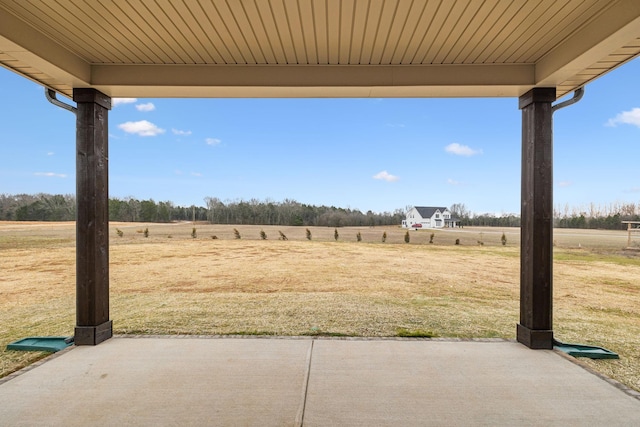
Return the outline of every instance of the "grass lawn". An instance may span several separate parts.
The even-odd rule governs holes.
[[[338,227],[339,238],[334,240],[334,228],[308,227],[312,238],[308,241],[305,227],[196,225],[197,237],[192,238],[192,224],[149,224],[115,223],[111,225],[110,277],[111,316],[116,334],[222,334],[489,337],[514,338],[519,314],[519,229],[476,228],[436,231],[430,245],[431,230],[410,231],[410,244],[404,243],[405,231],[396,227]],[[620,354],[621,360],[587,361],[592,368],[640,391],[640,254],[621,250],[626,244],[626,232],[571,230],[557,230],[554,269],[554,329],[556,338],[564,342],[601,345]],[[40,353],[5,351],[6,343],[29,336],[72,335],[75,322],[75,247],[73,223],[0,223],[0,378],[44,356]],[[507,239],[506,247],[500,243],[503,231]],[[234,228],[240,233],[241,239],[235,239]],[[268,239],[262,240],[259,231],[264,231]],[[281,231],[289,240],[279,240]]]

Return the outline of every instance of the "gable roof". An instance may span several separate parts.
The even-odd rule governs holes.
[[[69,97],[73,88],[94,88],[111,97],[502,97],[518,97],[535,87],[554,87],[559,98],[640,55],[640,0],[534,0],[520,1],[418,0],[396,1],[362,0],[236,0],[232,1],[60,0],[35,1],[0,0],[0,65]]]
[[[418,212],[423,218],[430,218],[439,210],[442,214],[445,210],[449,209],[445,207],[420,207],[416,206],[415,208]]]

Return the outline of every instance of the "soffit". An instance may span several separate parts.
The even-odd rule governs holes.
[[[183,97],[226,96],[356,96],[360,97],[427,96],[519,96],[535,86],[555,86],[560,97],[640,54],[640,3],[636,0],[189,0],[0,0],[0,64],[68,96],[74,87],[94,87],[111,96]]]

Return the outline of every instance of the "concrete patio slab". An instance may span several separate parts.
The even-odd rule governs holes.
[[[301,417],[311,340],[228,339],[114,338],[94,347],[80,346],[0,385],[0,425],[23,426],[114,426],[135,425],[139,426],[232,425],[291,425]]]
[[[131,338],[115,337],[95,347],[74,347],[0,384],[0,425],[118,426],[207,425],[236,426],[304,426],[545,425],[640,425],[640,400],[553,351],[534,351],[512,341],[452,341],[284,338]]]
[[[347,425],[352,426],[466,426],[473,425],[502,426],[529,425],[640,425],[640,402],[593,374],[553,351],[531,350],[520,344],[512,342],[378,341],[323,341],[314,343],[304,420],[307,426]]]

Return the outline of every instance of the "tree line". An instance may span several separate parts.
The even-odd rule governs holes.
[[[573,207],[566,205],[554,209],[554,227],[561,228],[600,229],[625,230],[628,226],[621,221],[640,221],[640,203],[626,203],[620,202],[603,205],[599,205],[592,203],[586,206]],[[451,206],[452,216],[459,219],[462,226],[520,227],[521,220],[519,215],[508,213],[499,215],[490,213],[475,214],[467,209],[464,204],[458,203]]]
[[[169,201],[139,200],[133,197],[123,198],[109,198],[109,217],[110,221],[140,222],[206,221],[217,224],[235,224],[325,226],[337,227],[348,226],[366,226],[399,225],[404,217],[404,210],[398,209],[393,212],[375,213],[371,211],[364,213],[355,209],[310,205],[287,199],[281,202],[267,200],[263,201],[252,199],[248,201],[243,200],[225,201],[211,197],[205,198],[206,206],[179,206]],[[0,220],[29,221],[72,221],[76,219],[76,200],[74,195],[54,195],[41,193],[36,195],[20,194],[16,195],[0,194]]]
[[[392,212],[375,213],[370,210],[364,213],[356,209],[309,205],[289,199],[279,202],[268,200],[221,200],[215,197],[204,198],[206,206],[179,206],[169,201],[139,200],[133,197],[109,199],[109,217],[110,221],[141,222],[205,221],[215,224],[243,224],[297,226],[326,226],[330,227],[400,225],[405,216],[405,210],[397,209]],[[0,194],[0,220],[29,221],[73,221],[76,217],[76,200],[74,195],[54,195],[41,193],[36,195],[20,194],[16,195]],[[554,226],[559,228],[626,229],[622,221],[640,221],[640,203],[614,203],[605,206],[592,204],[579,207],[564,206],[554,209]],[[520,227],[520,216],[516,214],[476,214],[461,203],[451,205],[450,211],[462,226]]]
[[[76,217],[76,199],[74,195],[54,195],[41,193],[36,195],[22,194],[14,195],[0,194],[0,220],[27,221],[74,221]],[[203,221],[207,218],[206,208],[195,206],[184,207],[175,205],[171,202],[156,202],[152,200],[140,200],[133,198],[109,198],[109,219],[113,221],[134,222],[165,222],[194,220]]]
[[[210,223],[219,224],[248,224],[271,225],[308,226],[327,226],[331,227],[354,226],[366,226],[399,225],[405,216],[403,209],[397,209],[393,212],[375,213],[370,210],[364,213],[357,209],[341,208],[333,206],[320,206],[304,204],[288,198],[281,202],[252,199],[248,201],[240,200],[224,202],[218,198],[208,197],[204,199],[207,205],[207,219]]]

